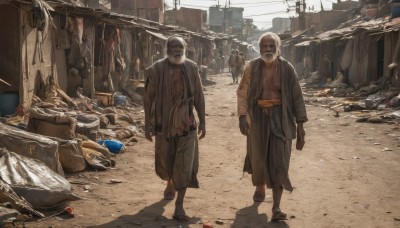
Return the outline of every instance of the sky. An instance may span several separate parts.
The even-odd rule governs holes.
[[[218,3],[223,7],[228,6],[229,2],[231,7],[240,7],[244,8],[243,14],[244,18],[253,18],[255,25],[260,29],[267,29],[272,27],[272,19],[276,17],[283,17],[287,18],[291,17],[298,16],[295,12],[295,8],[294,8],[296,0],[180,0],[180,6],[190,8],[196,8],[204,10],[208,10],[209,7],[217,5]],[[332,3],[336,3],[338,0],[305,0],[307,9],[306,12],[319,12],[321,9],[321,3],[322,3],[324,10],[332,10]],[[165,3],[169,6],[173,7],[173,0],[165,0]]]

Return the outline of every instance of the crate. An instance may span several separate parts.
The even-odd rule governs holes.
[[[94,98],[100,103],[104,106],[109,106],[113,105],[113,94],[111,93],[103,93],[97,92],[96,94],[95,92]]]

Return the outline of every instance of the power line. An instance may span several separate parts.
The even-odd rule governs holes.
[[[244,17],[251,17],[262,16],[275,14],[286,13],[288,12],[285,10],[283,11],[278,11],[266,13],[254,15],[244,15]]]
[[[280,1],[276,1],[260,2],[253,2],[237,3],[233,3],[230,5],[241,5],[256,4],[264,4],[279,3],[284,3],[284,0],[278,0]]]
[[[180,4],[181,6],[196,7],[206,9],[207,9],[211,6],[206,7],[208,6],[200,6],[196,5],[184,4]]]
[[[264,4],[256,5],[246,6],[244,7],[245,9],[255,7],[268,6],[275,5],[276,6],[277,5],[286,6],[282,3],[275,3],[273,4]],[[233,7],[237,7],[239,6],[235,6]]]

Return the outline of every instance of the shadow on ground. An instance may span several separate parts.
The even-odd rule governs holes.
[[[164,207],[171,202],[163,199],[162,200],[144,208],[136,214],[132,215],[124,215],[119,217],[113,221],[105,224],[93,226],[87,226],[90,228],[104,228],[127,227],[183,227],[181,228],[189,227],[190,224],[195,224],[199,223],[200,219],[195,217],[191,218],[191,220],[187,222],[183,222],[171,219],[162,215],[165,211]]]
[[[267,214],[263,213],[259,214],[258,209],[260,203],[253,203],[253,205],[240,209],[236,214],[235,220],[234,221],[231,227],[234,228],[250,228],[254,227],[275,228],[287,228],[289,227],[286,222],[282,221],[278,222],[268,222],[268,218]]]

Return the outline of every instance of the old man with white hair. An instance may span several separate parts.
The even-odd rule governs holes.
[[[155,135],[155,164],[156,174],[163,180],[167,181],[167,185],[164,191],[164,198],[168,200],[174,199],[177,191],[177,196],[173,218],[179,220],[190,220],[185,211],[183,205],[184,198],[187,188],[199,188],[197,176],[199,163],[198,138],[197,140],[196,128],[200,139],[204,138],[206,133],[205,124],[205,104],[202,86],[197,65],[192,61],[185,58],[186,43],[182,37],[174,36],[167,40],[167,57],[156,62],[146,70],[146,76],[144,102],[145,116],[145,136],[150,142]],[[198,123],[194,115],[194,107],[198,116]]]
[[[271,221],[286,220],[287,215],[281,211],[280,205],[283,189],[291,192],[293,188],[288,174],[291,152],[292,140],[297,137],[296,146],[298,150],[302,150],[305,140],[305,132],[302,124],[308,120],[302,92],[294,67],[286,60],[280,56],[281,39],[277,34],[270,32],[262,34],[259,40],[260,54],[261,56],[251,61],[246,67],[241,81],[237,91],[237,98],[240,132],[247,136],[247,153],[245,161],[244,170],[252,175],[252,183],[256,188],[253,197],[254,202],[263,202],[265,198],[265,187],[272,189],[273,201]]]

